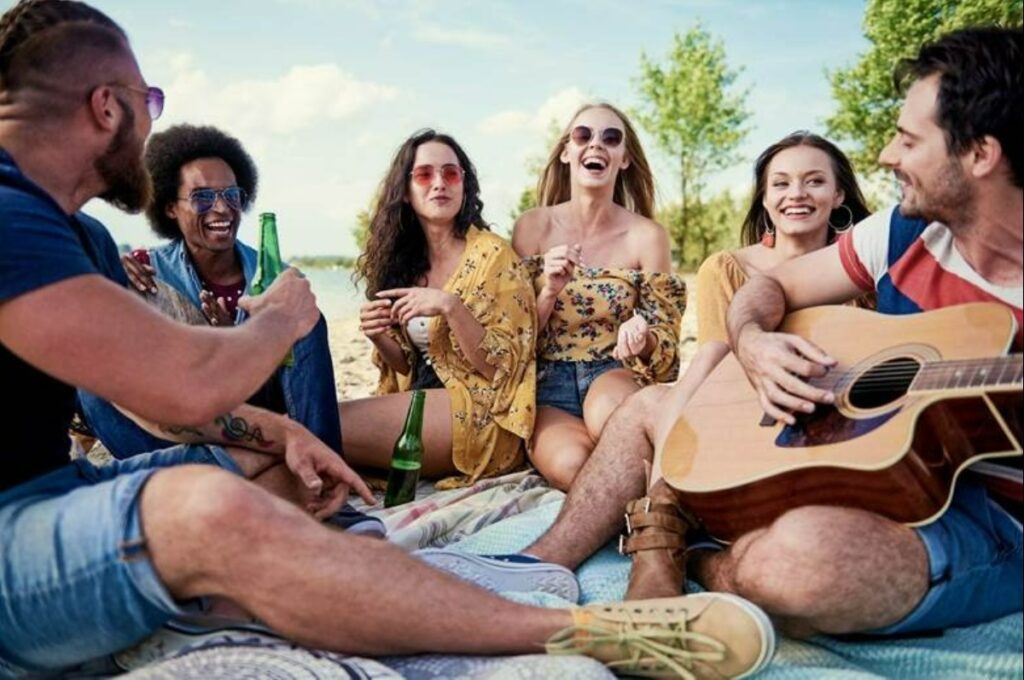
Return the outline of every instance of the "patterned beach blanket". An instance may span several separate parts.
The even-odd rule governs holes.
[[[536,655],[513,657],[481,657],[442,655],[365,659],[300,648],[257,628],[209,631],[174,622],[140,646],[116,657],[117,664],[107,667],[108,672],[136,669],[127,677],[137,680],[189,677],[218,678],[254,677],[297,678],[578,678],[584,680],[613,677],[600,665],[590,659]],[[782,639],[773,664],[759,676],[767,680],[901,678],[1024,678],[1024,615],[1019,613],[983,625],[946,631],[940,636],[878,641],[844,641],[823,637],[805,641]],[[535,474],[519,473],[481,482],[468,488],[432,493],[432,485],[422,484],[417,502],[389,510],[361,507],[386,521],[390,540],[408,549],[445,546],[479,554],[516,552],[526,547],[553,523],[565,495],[548,487]],[[625,592],[630,563],[609,544],[578,569],[584,603],[620,600]],[[529,593],[504,593],[511,599],[543,606],[561,607],[569,604],[552,595]]]

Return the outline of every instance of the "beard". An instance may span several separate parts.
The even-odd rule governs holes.
[[[955,157],[950,157],[945,165],[939,170],[929,186],[915,185],[911,196],[904,195],[900,205],[901,212],[908,217],[919,217],[930,222],[936,221],[955,228],[969,224],[973,216],[976,192]]]
[[[135,114],[131,107],[119,99],[119,103],[125,114],[111,142],[103,155],[95,160],[94,166],[108,188],[98,196],[118,209],[132,214],[140,212],[148,206],[152,199],[153,187],[151,178],[143,160],[143,142],[135,133]]]

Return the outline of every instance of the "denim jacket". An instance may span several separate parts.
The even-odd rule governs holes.
[[[279,367],[276,374],[280,379],[288,416],[303,425],[332,449],[341,453],[341,430],[332,360],[330,354],[326,322],[322,315],[314,329],[294,345],[294,366]],[[150,435],[117,411],[114,407],[95,396],[80,390],[79,400],[88,424],[117,459],[173,445]],[[198,308],[200,304],[201,281],[182,238],[150,251],[150,260],[158,279],[182,293]],[[242,265],[247,294],[251,294],[251,284],[255,273],[258,254],[253,248],[236,241],[235,251]],[[244,322],[248,315],[240,307],[236,314],[235,324]]]

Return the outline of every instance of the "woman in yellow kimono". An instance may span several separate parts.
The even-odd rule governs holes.
[[[530,453],[532,462],[553,486],[566,490],[590,454],[611,412],[630,394],[645,384],[674,381],[679,371],[679,333],[686,293],[682,279],[672,272],[668,233],[653,220],[653,178],[637,136],[625,115],[609,104],[583,106],[574,116],[551,153],[538,186],[539,207],[524,213],[514,226],[513,246],[531,268],[537,294],[540,334],[538,349],[537,424]]]
[[[426,399],[423,427],[424,455],[423,474],[430,478],[450,477],[440,486],[467,484],[481,477],[502,474],[520,466],[534,425],[536,313],[534,293],[524,268],[506,240],[490,232],[481,215],[482,207],[475,168],[453,138],[425,129],[409,139],[400,147],[380,188],[365,250],[358,260],[357,276],[365,282],[368,301],[360,310],[360,329],[374,343],[373,360],[380,370],[377,396],[340,403],[344,453],[350,464],[381,468],[387,467],[394,443],[402,428],[412,389],[425,389]]]

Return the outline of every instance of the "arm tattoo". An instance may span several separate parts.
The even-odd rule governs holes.
[[[253,443],[263,448],[269,448],[275,445],[274,441],[266,440],[259,425],[251,425],[243,418],[228,413],[215,419],[215,423],[221,426],[221,434],[226,440],[234,442]]]
[[[190,435],[201,439],[205,436],[203,432],[196,428],[184,426],[163,425],[159,425],[160,431],[176,436],[186,435]]]

